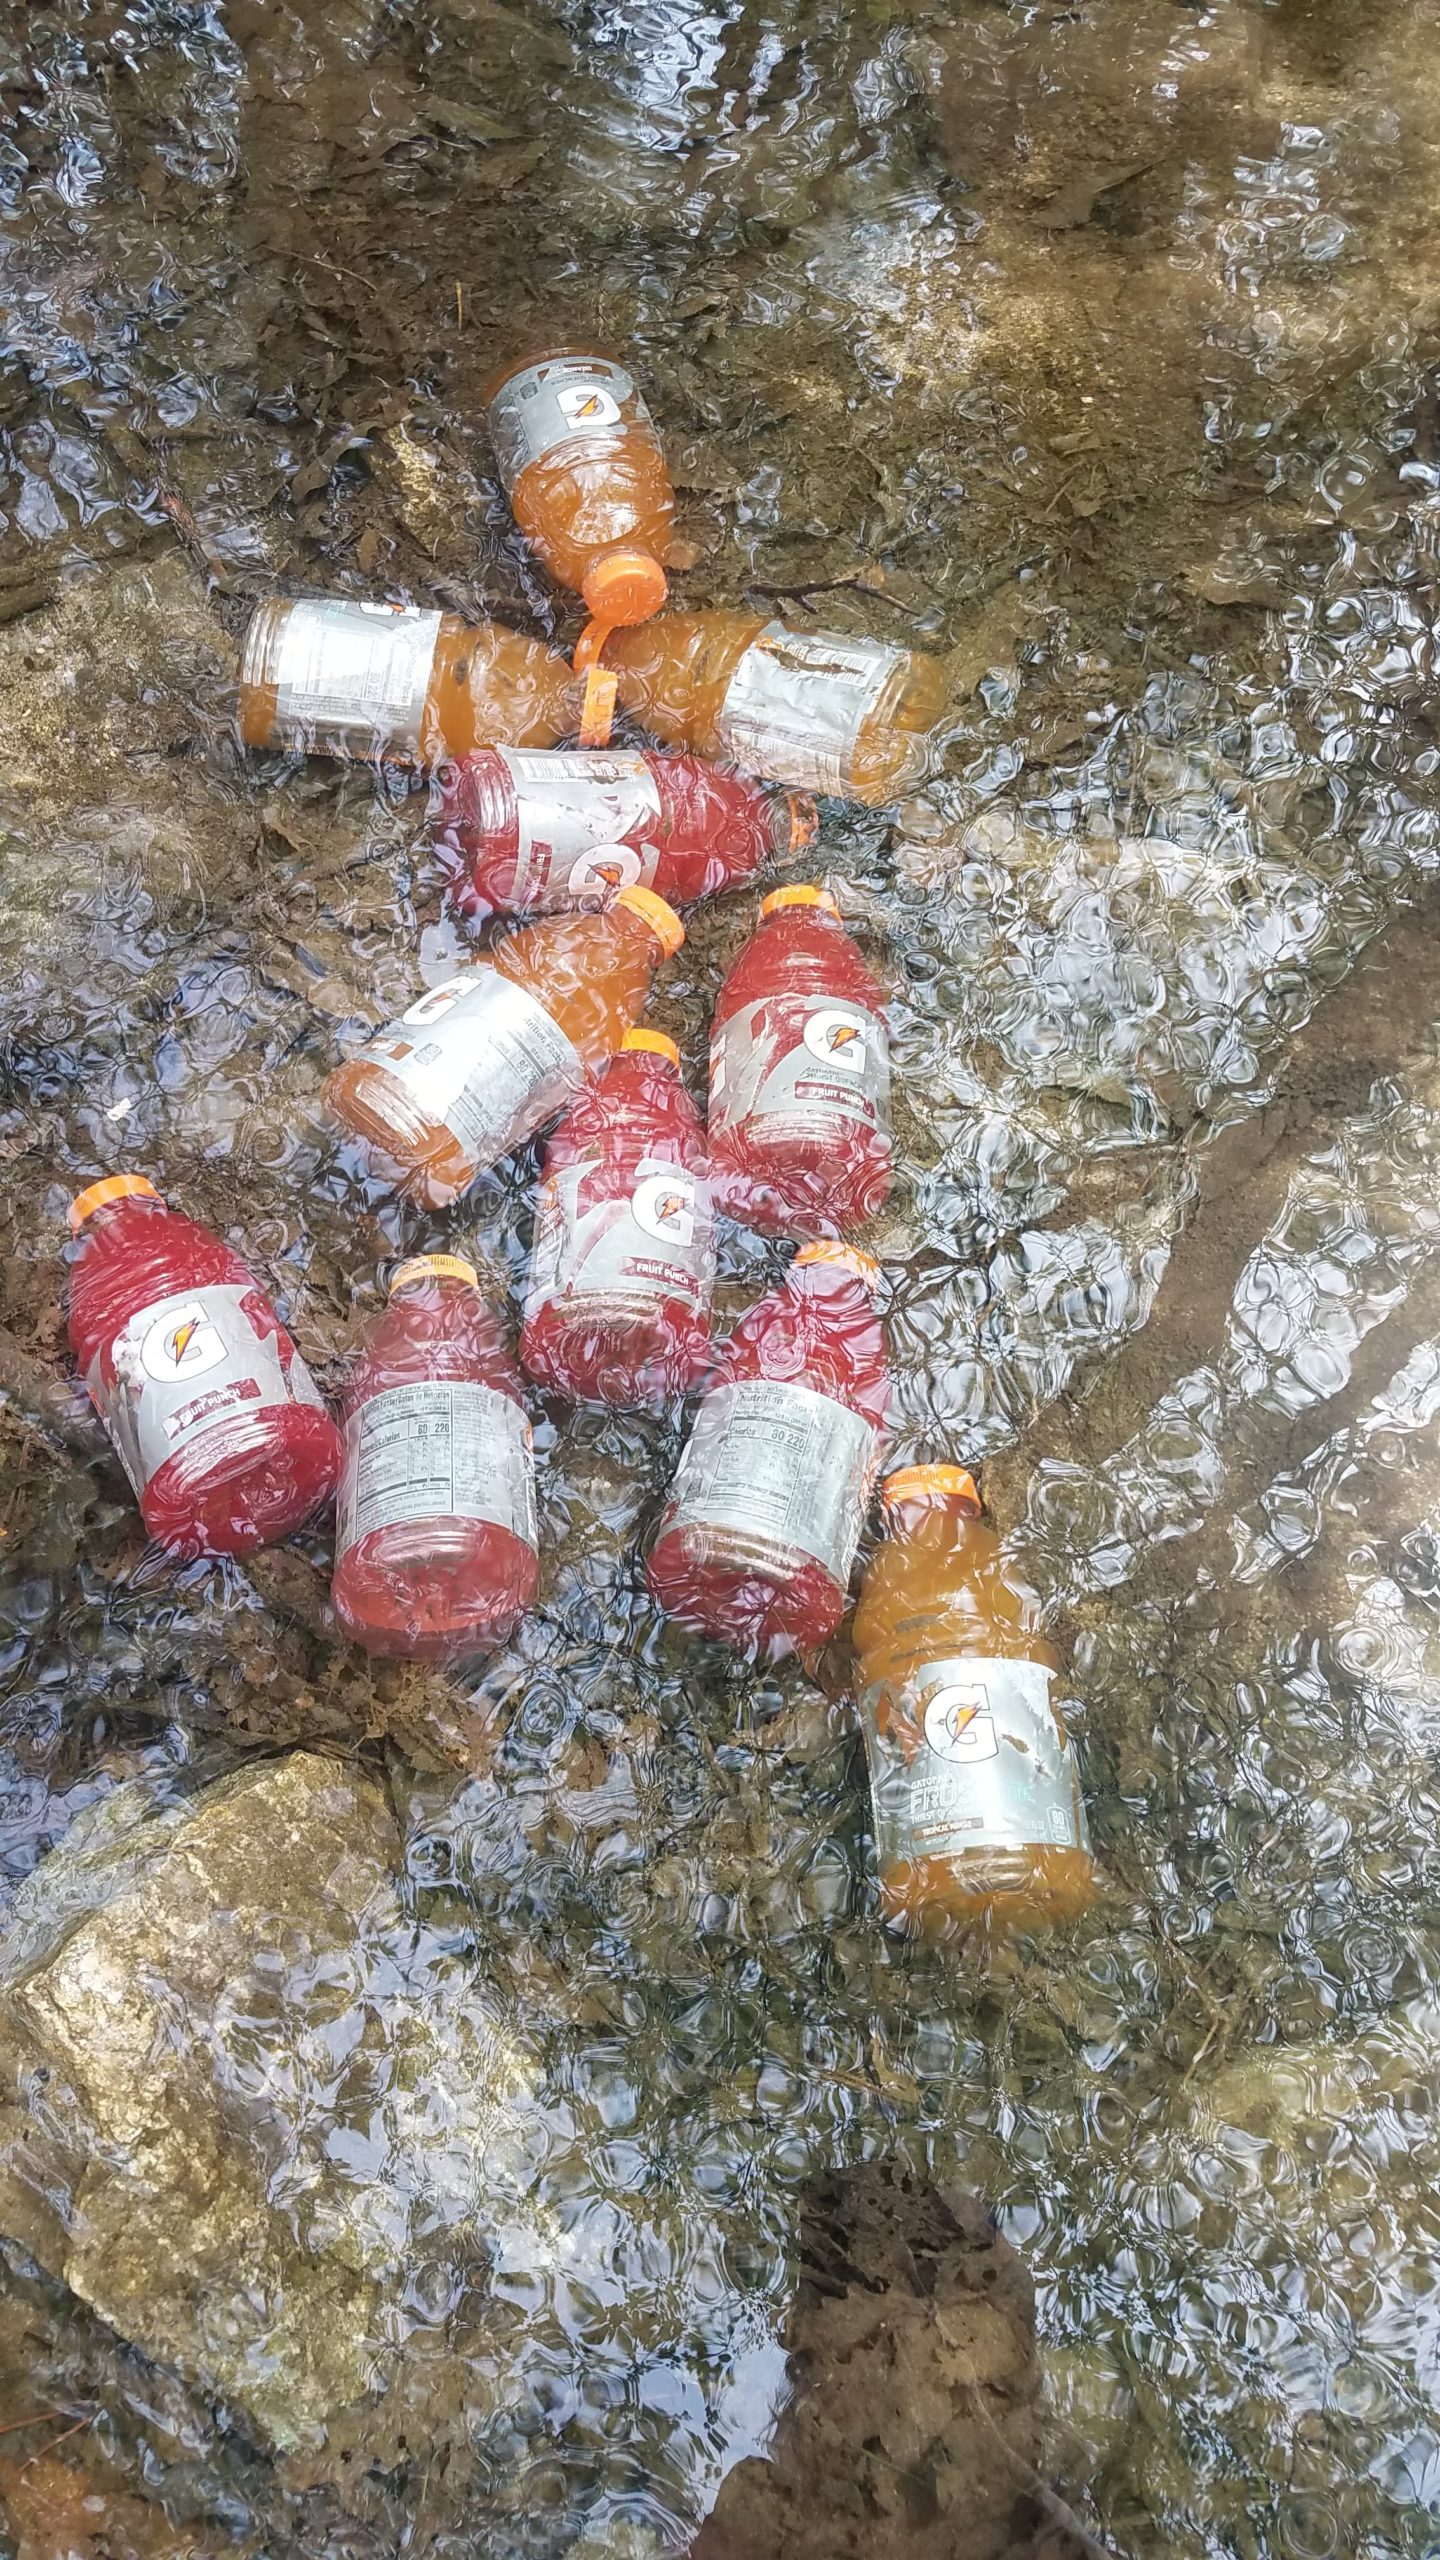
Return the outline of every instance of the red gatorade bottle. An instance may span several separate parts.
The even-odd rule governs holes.
[[[653,1405],[696,1384],[708,1357],[714,1249],[705,1146],[699,1117],[680,1079],[676,1045],[659,1032],[632,1030],[597,1084],[582,1096],[554,1133],[545,1160],[521,1345],[522,1360],[533,1377],[574,1398],[618,1406]]]
[[[534,1597],[539,1572],[531,1436],[517,1371],[496,1318],[483,1302],[473,1266],[457,1257],[438,1255],[407,1260],[393,1276],[389,1305],[350,1382],[344,1399],[345,1449],[337,1523],[333,1599],[346,1632],[372,1653],[431,1659],[455,1655],[508,1636]]]
[[[717,1198],[730,1213],[757,1228],[791,1234],[843,1234],[878,1212],[889,1192],[892,1176],[886,993],[843,928],[835,901],[825,891],[799,886],[775,890],[761,904],[758,928],[725,979],[713,1016],[710,1058],[709,1131]]]
[[[872,1302],[880,1268],[852,1247],[822,1241],[801,1247],[782,1285],[746,1313],[723,1349],[682,1457],[649,1559],[647,1578],[662,1607],[685,1625],[737,1647],[778,1654],[822,1644],[840,1622],[890,1411],[889,1372],[884,1334]]]
[[[222,1240],[167,1206],[146,1178],[123,1174],[93,1184],[72,1203],[68,1223],[80,1246],[70,1275],[69,1338],[91,1398],[126,1470],[151,1535],[178,1555],[244,1554],[290,1535],[333,1493],[339,1461],[339,1437],[311,1376],[259,1282]]]
[[[685,755],[532,751],[502,748],[469,755],[442,769],[431,797],[437,849],[449,872],[451,901],[465,914],[555,910],[601,901],[623,887],[639,882],[678,906],[740,883],[768,862],[793,858],[813,840],[819,824],[814,802],[801,795],[776,793]]]

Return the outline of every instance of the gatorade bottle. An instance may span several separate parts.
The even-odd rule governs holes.
[[[664,457],[650,414],[628,370],[595,351],[564,347],[524,356],[495,374],[482,395],[501,478],[520,529],[559,584],[581,595],[593,621],[605,627],[638,622],[660,610],[668,588],[661,560],[670,532],[675,501]]]
[[[970,1475],[958,1467],[921,1465],[890,1476],[883,1491],[887,1535],[867,1569],[854,1623],[859,1703],[871,1774],[877,1864],[886,1914],[919,1929],[983,1916],[1024,1926],[1078,1915],[1094,1897],[1096,1875],[1070,1747],[1054,1692],[1058,1657],[1038,1633],[1034,1598],[1009,1576]]]
[[[781,1286],[748,1311],[726,1343],[681,1459],[648,1563],[649,1586],[664,1609],[685,1625],[742,1649],[778,1654],[819,1646],[841,1621],[890,1407],[890,1382],[884,1334],[872,1303],[880,1268],[851,1247],[826,1242],[803,1246]]]
[[[390,1303],[346,1390],[344,1461],[338,1510],[333,1595],[336,1612],[348,1634],[372,1653],[429,1659],[453,1656],[508,1637],[535,1596],[539,1570],[531,1434],[518,1373],[497,1320],[480,1297],[476,1271],[463,1259],[437,1254],[404,1262],[390,1283]]]
[[[710,1054],[709,1129],[717,1196],[734,1217],[762,1230],[804,1235],[844,1233],[879,1212],[892,1183],[889,1046],[884,1014],[886,994],[843,928],[833,896],[809,886],[775,890],[762,902],[757,930],[724,981],[713,1017]]]
[[[945,707],[949,679],[943,661],[879,642],[821,633],[795,633],[761,615],[715,612],[669,616],[643,630],[616,631],[605,646],[605,664],[617,674],[620,702],[666,743],[687,746],[794,789],[823,792],[881,806],[922,779],[934,758],[934,731]]]
[[[479,1173],[521,1145],[558,1114],[614,1051],[645,1002],[654,969],[683,944],[685,930],[669,905],[646,889],[634,886],[601,913],[556,917],[520,929],[495,945],[483,961],[428,992],[326,1081],[322,1098],[333,1117],[387,1160],[404,1188],[436,1208],[460,1197]]]
[[[769,861],[791,859],[813,841],[819,822],[813,801],[798,795],[775,795],[687,756],[531,752],[503,749],[475,754],[443,769],[431,795],[439,854],[449,870],[451,900],[464,913],[482,917],[494,911],[557,910],[602,900],[624,885],[640,882],[679,906],[739,883]]]
[[[653,1406],[696,1385],[708,1359],[715,1258],[705,1145],[698,1115],[679,1077],[679,1050],[663,1033],[632,1029],[604,1073],[562,1120],[548,1146],[539,1201],[521,1344],[521,1358],[532,1377],[570,1397],[613,1406]]]
[[[308,1370],[260,1284],[239,1257],[216,1236],[167,1206],[146,1178],[123,1174],[96,1182],[72,1202],[68,1224],[80,1243],[70,1274],[68,1330],[92,1402],[116,1449],[152,1536],[178,1556],[241,1555],[289,1536],[333,1493],[340,1454],[339,1436]]]
[[[578,727],[583,689],[566,662],[541,644],[496,624],[469,626],[450,613],[377,603],[308,598],[269,600],[258,608],[249,626],[242,663],[240,705],[242,737],[253,748],[283,747],[354,758],[388,756],[429,765],[501,741],[544,747]]]

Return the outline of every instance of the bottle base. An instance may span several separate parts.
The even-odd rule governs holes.
[[[1100,1883],[1093,1859],[1085,1850],[1039,1845],[1029,1849],[991,1852],[975,1851],[958,1858],[924,1858],[886,1870],[879,1881],[886,1924],[901,1934],[930,1939],[949,1936],[977,1925],[996,1932],[1025,1931],[1077,1921],[1096,1900]]]
[[[222,1419],[158,1471],[146,1488],[141,1507],[148,1532],[172,1555],[188,1560],[207,1555],[241,1558],[294,1535],[333,1493],[340,1461],[340,1439],[328,1415],[317,1406],[296,1406],[271,1415],[271,1428],[241,1427]]]
[[[500,1644],[511,1635],[536,1594],[539,1564],[531,1548],[502,1529],[476,1522],[409,1522],[373,1531],[342,1555],[333,1578],[332,1599],[339,1622],[350,1640],[372,1655],[422,1661],[450,1660]]]
[[[656,1412],[696,1388],[709,1362],[709,1333],[695,1326],[683,1332],[656,1323],[653,1313],[630,1319],[618,1313],[608,1319],[568,1322],[556,1308],[547,1308],[525,1325],[519,1350],[524,1368],[542,1386],[573,1401],[606,1408]]]
[[[379,1066],[361,1058],[333,1070],[322,1090],[323,1105],[336,1123],[365,1144],[394,1188],[434,1210],[449,1206],[469,1188],[478,1171],[443,1124],[430,1122],[414,1111],[402,1087]]]
[[[746,1162],[716,1149],[712,1166],[712,1187],[716,1202],[731,1218],[757,1232],[802,1240],[842,1238],[858,1231],[884,1207],[892,1188],[893,1166],[888,1153],[879,1159],[847,1154],[842,1140],[832,1138],[793,1157],[754,1155]]]
[[[724,1644],[747,1657],[775,1661],[820,1647],[834,1633],[844,1614],[846,1597],[812,1557],[778,1556],[764,1567],[726,1560],[717,1541],[692,1532],[672,1532],[658,1540],[645,1567],[651,1593],[665,1612],[687,1631]]]

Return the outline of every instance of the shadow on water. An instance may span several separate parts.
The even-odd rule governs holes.
[[[972,1458],[1066,1649],[1107,1900],[1068,1937],[907,1954],[879,1931],[845,1679],[738,1672],[655,1621],[633,1554],[675,1450],[672,1426],[536,1406],[547,1560],[540,1610],[471,1690],[335,1652],[302,1566],[162,1569],[116,1483],[26,1397],[0,1414],[2,1855],[22,1937],[40,1856],[65,1841],[70,1920],[123,1875],[81,2004],[131,1964],[172,1991],[93,2068],[94,2156],[52,2125],[68,2188],[39,2194],[3,2112],[3,2417],[56,2407],[99,2473],[250,2549],[645,2552],[684,2545],[726,2466],[766,2435],[802,2184],[835,2163],[889,2157],[980,2188],[1036,2276],[1047,2376],[1094,2523],[1154,2560],[1422,2560],[1437,2540],[1435,1735],[1440,1714],[1440,1188],[1434,683],[1440,69],[1419,0],[1120,0],[508,7],[495,0],[57,0],[0,28],[0,570],[4,1323],[32,1362],[60,1366],[64,1201],[82,1179],[132,1166],[246,1245],[330,1386],[375,1313],[382,1256],[452,1244],[513,1300],[528,1244],[527,1161],[487,1175],[451,1222],[402,1211],[316,1125],[313,1096],[337,1052],[462,951],[403,775],[240,755],[233,724],[237,637],[258,597],[298,588],[410,597],[574,640],[576,623],[516,539],[477,419],[497,359],[573,330],[633,352],[676,467],[684,601],[754,604],[951,653],[957,709],[944,777],[888,821],[831,804],[816,866],[893,982],[909,1179],[877,1228],[904,1404],[897,1456]],[[295,1785],[314,1874],[235,1870],[231,1903],[269,1964],[187,1971],[188,1800],[222,1776],[221,1830],[257,1787]],[[699,1072],[713,986],[750,926],[746,898],[699,911],[654,1013]],[[732,1230],[722,1303],[747,1304],[778,1258]]]

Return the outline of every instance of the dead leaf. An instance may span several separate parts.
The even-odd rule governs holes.
[[[1221,607],[1268,609],[1282,606],[1287,601],[1287,591],[1274,575],[1255,565],[1236,561],[1232,567],[1218,561],[1193,566],[1184,572],[1184,585],[1201,602]]]
[[[1031,216],[1037,226],[1055,230],[1066,230],[1082,227],[1091,220],[1100,201],[1148,171],[1154,163],[1141,162],[1095,171],[1077,173]]]
[[[514,123],[484,108],[464,106],[445,100],[427,99],[420,112],[420,121],[460,140],[484,146],[525,140],[524,131]]]

